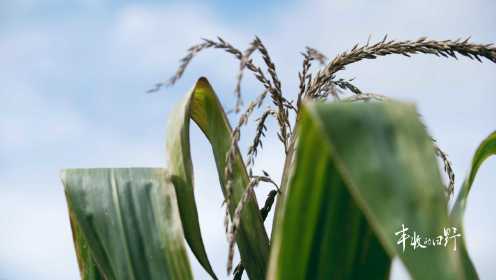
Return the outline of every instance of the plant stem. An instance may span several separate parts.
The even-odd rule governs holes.
[[[278,219],[278,214],[280,211],[279,209],[283,207],[286,196],[287,185],[289,181],[289,177],[293,166],[294,152],[296,147],[297,133],[297,125],[299,117],[299,114],[296,118],[293,132],[290,138],[288,149],[285,160],[284,165],[281,181],[280,188],[280,192],[276,199],[276,205],[274,211],[274,215],[272,227],[272,231],[270,239],[272,242]]]

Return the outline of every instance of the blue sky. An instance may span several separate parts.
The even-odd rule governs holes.
[[[78,274],[62,187],[58,175],[60,169],[68,167],[158,166],[165,165],[164,141],[167,116],[172,107],[201,75],[207,76],[227,107],[232,106],[237,63],[222,53],[209,50],[194,61],[182,80],[176,86],[152,95],[144,93],[150,86],[172,74],[186,49],[203,37],[221,36],[243,49],[255,34],[260,36],[271,52],[282,78],[285,94],[294,97],[301,58],[299,52],[309,45],[321,50],[331,57],[372,36],[372,40],[378,40],[387,32],[393,39],[411,39],[423,36],[439,39],[471,36],[475,42],[496,42],[496,2],[490,0],[392,1],[276,1],[269,4],[264,1],[147,1],[143,2],[121,1],[117,5],[106,1],[45,1],[24,0],[0,2],[0,194],[0,279],[78,279]],[[463,59],[455,61],[432,57],[419,56],[414,58],[392,57],[351,66],[339,77],[348,78],[356,77],[356,84],[367,91],[380,93],[403,100],[416,102],[430,130],[453,161],[459,185],[469,165],[471,156],[480,140],[495,129],[496,111],[496,66],[486,62],[482,64]],[[223,276],[227,249],[222,231],[222,200],[208,144],[195,127],[192,138],[197,194],[203,233],[217,273]],[[495,223],[488,213],[494,210],[496,160],[491,158],[481,170],[469,202],[466,218],[468,246],[483,279],[496,273],[492,261],[496,255]],[[256,168],[266,169],[277,178],[282,166],[281,149],[276,141],[268,139]],[[245,97],[253,97],[262,89],[248,76],[243,86]],[[200,279],[205,275],[193,260],[192,267]],[[405,278],[395,265],[394,278]],[[268,189],[260,189],[259,194],[263,198]],[[246,134],[253,133],[252,127],[248,127]]]

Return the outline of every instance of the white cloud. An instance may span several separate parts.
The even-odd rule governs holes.
[[[37,92],[26,83],[23,83],[9,87],[9,84],[4,84],[5,91],[2,94],[2,103],[5,106],[0,121],[0,134],[4,136],[0,140],[2,152],[20,150],[43,145],[66,141],[71,138],[83,136],[83,132],[87,125],[79,114],[69,104],[55,100],[50,101],[45,99]]]
[[[77,264],[72,243],[72,236],[70,230],[65,202],[62,192],[48,191],[34,195],[30,195],[24,191],[24,186],[15,186],[17,190],[1,190],[2,200],[0,207],[1,214],[0,219],[0,226],[2,230],[0,234],[0,278],[9,279],[74,279],[78,278]],[[43,185],[44,189],[49,189],[47,185]]]

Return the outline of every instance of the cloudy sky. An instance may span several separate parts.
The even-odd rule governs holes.
[[[163,166],[165,162],[165,126],[168,113],[199,76],[207,76],[227,107],[231,106],[237,63],[218,51],[209,51],[195,60],[178,85],[150,96],[144,93],[150,86],[172,74],[185,49],[203,37],[221,36],[243,49],[256,34],[264,41],[279,69],[285,94],[294,97],[301,57],[298,53],[308,45],[319,49],[331,57],[367,39],[377,40],[387,33],[393,39],[412,39],[422,36],[443,39],[472,36],[475,42],[496,42],[496,2],[492,0],[342,1],[250,1],[249,5],[225,1],[143,1],[139,3],[90,0],[69,1],[41,0],[0,1],[0,279],[79,279],[59,170],[63,168],[81,167]],[[430,131],[449,154],[454,166],[459,185],[467,170],[472,154],[480,140],[496,128],[496,65],[485,62],[481,64],[462,58],[458,61],[432,57],[418,56],[413,58],[390,57],[351,66],[339,76],[345,78],[356,77],[356,84],[366,90],[417,103]],[[470,198],[466,218],[466,233],[469,249],[482,279],[495,275],[496,221],[490,214],[495,208],[496,159],[491,159],[481,169]],[[195,126],[192,141],[199,209],[206,246],[217,274],[223,276],[227,254],[222,225],[221,194],[208,144]],[[275,178],[280,178],[283,152],[276,141],[267,140],[256,168],[268,170]],[[255,96],[262,89],[249,77],[243,85],[246,98]],[[191,262],[198,279],[206,278],[196,262]],[[405,279],[397,264],[393,270],[393,279]],[[261,188],[258,193],[261,200],[268,189]],[[249,127],[245,135],[253,132]]]

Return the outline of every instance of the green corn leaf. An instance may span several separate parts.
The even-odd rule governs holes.
[[[72,210],[69,207],[69,215],[72,233],[79,268],[80,272],[81,279],[86,280],[96,280],[105,279],[102,273],[100,273],[91,255],[90,250],[79,225],[78,224],[75,216]]]
[[[482,141],[475,153],[472,160],[472,164],[468,176],[464,181],[451,212],[450,217],[454,226],[458,227],[463,233],[463,217],[465,210],[468,197],[470,191],[476,175],[483,162],[491,156],[496,155],[496,130]],[[469,257],[466,246],[465,239],[462,239],[459,245],[460,251],[463,257],[463,267],[468,279],[478,279],[477,274],[474,266]]]
[[[301,112],[294,167],[278,217],[272,244],[268,279],[388,279],[391,258],[399,256],[414,279],[464,279],[460,266],[459,252],[447,247],[430,247],[414,250],[409,245],[405,250],[398,244],[399,236],[394,234],[402,229],[402,225],[425,236],[438,236],[448,224],[447,204],[437,163],[431,141],[419,120],[414,106],[390,102],[350,104],[344,103],[306,105]]]
[[[71,169],[62,171],[62,178],[68,204],[75,245],[82,279],[193,279],[184,244],[184,240],[174,188],[165,169],[157,168],[117,168],[115,169]]]
[[[474,181],[476,175],[479,169],[483,162],[491,156],[496,155],[496,130],[489,135],[489,136],[484,139],[477,149],[474,155],[472,160],[472,164],[467,178],[463,181],[462,187],[458,195],[450,215],[453,221],[457,221],[458,225],[462,223],[463,215],[470,190]]]
[[[171,115],[167,135],[168,166],[176,191],[182,221],[186,239],[193,252],[199,261],[210,274],[215,277],[208,261],[201,236],[196,205],[194,197],[193,178],[193,170],[190,149],[189,136],[190,118],[194,121],[204,133],[211,145],[217,168],[220,184],[226,198],[226,179],[224,175],[227,154],[231,144],[231,128],[220,103],[213,90],[205,78],[200,78],[193,89]],[[237,243],[240,253],[241,259],[250,279],[264,279],[269,255],[269,242],[254,194],[241,213],[241,224],[237,236]],[[232,215],[249,182],[248,173],[238,150],[233,168],[234,179],[232,196],[229,210]],[[211,207],[218,207],[217,203]]]

